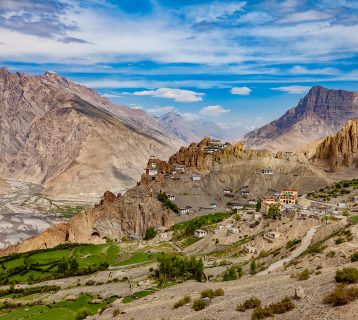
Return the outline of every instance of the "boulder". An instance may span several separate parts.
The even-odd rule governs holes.
[[[297,287],[295,290],[295,298],[298,299],[302,299],[306,297],[304,296],[306,296],[303,288],[301,287]]]

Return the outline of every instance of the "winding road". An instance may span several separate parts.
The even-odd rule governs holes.
[[[264,275],[269,273],[283,266],[288,263],[301,254],[308,248],[311,243],[314,236],[319,226],[314,226],[308,230],[306,234],[302,240],[300,245],[294,250],[292,252],[290,256],[286,258],[280,260],[272,264],[266,269],[258,274],[260,275]]]

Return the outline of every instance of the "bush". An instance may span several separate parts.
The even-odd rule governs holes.
[[[271,304],[268,306],[263,307],[259,307],[255,309],[252,315],[252,320],[258,320],[263,319],[274,316],[274,314],[282,314],[292,310],[296,307],[295,306],[291,299],[287,297],[286,297],[279,302]]]
[[[245,301],[241,304],[237,305],[237,306],[236,310],[241,312],[245,312],[246,310],[258,308],[261,306],[261,300],[256,297],[251,297],[251,298]]]
[[[357,262],[358,260],[358,252],[355,252],[351,257],[351,262]]]
[[[211,299],[213,299],[215,297],[215,293],[214,290],[210,289],[206,289],[208,290],[203,290],[201,293],[201,298],[203,298],[207,297]]]
[[[269,306],[272,310],[274,314],[282,314],[289,311],[293,310],[295,307],[294,303],[292,301],[289,297],[285,297],[285,298],[280,301],[280,302],[272,304]]]
[[[199,311],[204,309],[206,306],[205,302],[201,299],[198,299],[193,301],[192,309],[196,310],[194,311]]]
[[[115,317],[119,316],[120,312],[120,309],[116,308],[118,309],[113,310],[112,316]]]
[[[146,230],[144,240],[148,240],[153,239],[156,235],[157,233],[153,227],[148,227]]]
[[[332,250],[333,251],[329,251],[326,255],[326,257],[333,258],[336,254],[336,252]]]
[[[256,308],[253,313],[251,319],[254,320],[259,320],[274,316],[274,314],[270,308],[268,307],[258,307],[260,308]]]
[[[224,296],[224,290],[221,288],[219,288],[214,291],[214,295],[217,297],[220,296]]]
[[[351,267],[347,267],[340,270],[338,270],[337,269],[335,278],[336,282],[341,283],[345,283],[349,284],[356,283],[358,282],[358,272],[357,268]]]
[[[228,268],[224,274],[223,276],[223,280],[226,281],[230,281],[239,279],[238,278],[238,274],[237,269],[235,266],[231,266],[233,267]]]
[[[345,305],[349,303],[358,299],[358,288],[356,287],[351,287],[349,288],[341,284],[337,285],[335,289],[324,298],[323,302],[327,304],[330,304],[334,306],[340,306]]]
[[[82,320],[86,318],[86,317],[90,315],[89,311],[86,309],[82,309],[76,314],[75,319],[76,320]]]
[[[304,269],[302,272],[297,274],[296,276],[299,281],[301,281],[308,280],[310,276],[311,272],[307,269]]]
[[[173,307],[175,309],[183,306],[189,303],[190,303],[191,299],[190,295],[187,295],[185,296],[175,303]]]

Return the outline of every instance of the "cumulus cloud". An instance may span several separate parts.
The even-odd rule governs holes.
[[[236,95],[248,95],[253,91],[250,88],[246,87],[233,87],[231,90],[231,94]]]
[[[194,91],[188,90],[177,89],[169,88],[157,88],[159,89],[152,90],[138,91],[133,93],[134,95],[141,96],[150,96],[160,98],[164,98],[173,99],[177,102],[192,102],[203,101],[202,97],[205,93],[199,93]]]
[[[332,17],[331,13],[315,10],[309,10],[301,12],[296,12],[288,15],[279,21],[281,23],[299,23],[307,21],[311,21],[324,20],[328,19]]]
[[[156,106],[146,110],[150,113],[158,114],[162,114],[174,111],[176,111],[176,108],[172,106]]]
[[[179,113],[182,117],[189,121],[193,121],[201,119],[200,118],[198,114],[187,112],[183,112],[185,113]]]
[[[219,105],[212,105],[210,106],[204,107],[204,108],[199,111],[199,112],[201,115],[212,116],[218,116],[227,113],[231,111],[230,109],[226,109]]]
[[[291,94],[302,94],[307,93],[310,89],[312,87],[307,86],[294,85],[290,86],[283,86],[275,88],[270,88],[273,90],[284,92]]]

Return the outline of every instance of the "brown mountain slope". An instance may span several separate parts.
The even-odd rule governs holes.
[[[291,150],[336,132],[350,119],[354,119],[358,117],[358,93],[341,90],[331,90],[318,86],[314,86],[304,98],[300,100],[298,106],[289,110],[280,118],[258,129],[248,133],[244,136],[242,141],[247,147],[262,148],[266,148],[272,150]]]
[[[313,157],[313,162],[324,167],[334,170],[340,169],[345,167],[352,168],[358,168],[358,120],[351,120],[346,123],[344,127],[334,135],[327,137],[317,148],[316,153]]]
[[[5,177],[27,181],[44,185],[44,192],[58,198],[70,199],[79,197],[87,199],[91,196],[96,197],[108,189],[118,192],[133,186],[140,177],[149,155],[154,153],[166,159],[181,143],[169,137],[152,123],[144,121],[134,115],[128,115],[128,108],[115,106],[92,90],[72,82],[54,73],[47,73],[42,76],[33,76],[19,73],[11,74],[5,69],[0,69],[0,173]],[[126,119],[122,114],[127,114]]]

